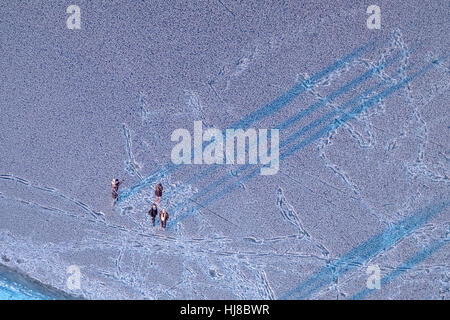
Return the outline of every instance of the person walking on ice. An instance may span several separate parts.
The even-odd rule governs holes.
[[[158,183],[155,188],[156,203],[157,202],[159,205],[162,196],[163,188],[162,184],[160,183]]]
[[[155,225],[155,219],[157,215],[158,211],[157,207],[155,203],[154,202],[151,208],[148,213],[151,217],[152,219],[152,223],[154,227]]]
[[[160,218],[162,228],[164,229],[166,228],[166,224],[169,219],[169,215],[165,209],[162,209],[159,214],[159,220]]]
[[[119,186],[121,183],[122,182],[118,180],[120,179],[113,179],[111,182],[111,189],[113,201],[113,206],[117,200],[118,196],[118,192]]]

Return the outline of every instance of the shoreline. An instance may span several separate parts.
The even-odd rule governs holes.
[[[11,296],[9,300],[24,300],[28,299],[33,300],[82,300],[82,297],[73,296],[65,292],[53,287],[40,282],[19,270],[11,268],[0,263],[0,284],[4,283],[11,287],[4,287],[5,291],[11,291]],[[4,299],[0,294],[0,299],[0,300]]]

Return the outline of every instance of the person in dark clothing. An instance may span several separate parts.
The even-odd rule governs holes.
[[[158,183],[155,188],[155,192],[156,200],[157,203],[160,203],[161,197],[162,197],[163,187],[161,183]]]
[[[113,179],[111,182],[111,189],[113,201],[114,204],[117,200],[118,196],[118,192],[119,186],[121,183],[122,182],[118,180],[120,179]]]
[[[160,218],[162,228],[166,229],[166,224],[169,218],[169,215],[165,209],[162,209],[159,214],[159,220]]]
[[[155,226],[155,219],[157,215],[158,211],[157,207],[155,203],[154,202],[151,208],[148,213],[151,216],[152,220],[153,226]]]

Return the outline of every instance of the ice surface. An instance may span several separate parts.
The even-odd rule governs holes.
[[[118,3],[78,1],[82,16],[82,30],[67,30],[65,4],[5,2],[0,11],[0,261],[0,299],[42,299],[76,297],[92,299],[333,299],[450,298],[449,117],[449,22],[444,1],[378,2],[382,10],[382,30],[366,29],[366,6],[343,0],[332,7],[324,1],[278,3],[221,1],[170,4],[166,1]],[[181,127],[193,131],[193,122],[201,119],[206,128],[280,128],[280,171],[274,176],[261,176],[257,165],[172,165],[170,133]],[[167,230],[152,225],[147,212],[154,200],[154,187],[159,181],[165,186],[161,204],[170,214]],[[381,268],[382,290],[368,290],[366,268],[374,264]],[[67,288],[68,266],[81,268],[81,289]],[[123,180],[116,204],[112,204],[110,182],[114,177]]]

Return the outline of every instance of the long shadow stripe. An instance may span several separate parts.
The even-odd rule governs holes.
[[[194,183],[213,171],[217,170],[216,166],[218,165],[212,164],[214,165],[209,165],[209,167],[208,168],[193,176],[180,186],[178,186],[175,188],[166,193],[165,194],[164,196],[169,199],[171,198],[173,194],[177,193],[179,190],[183,188],[183,186],[189,185]]]
[[[390,273],[381,279],[381,287],[383,287],[396,278],[402,274],[412,269],[422,262],[427,258],[444,246],[450,244],[450,240],[448,237],[435,240],[428,246],[420,250],[413,256],[406,261],[400,266]],[[357,300],[364,299],[368,295],[377,289],[371,289],[365,288],[350,298],[352,300]]]
[[[449,200],[444,202],[436,203],[428,206],[415,212],[410,216],[389,226],[386,230],[372,237],[333,262],[324,267],[305,281],[280,297],[280,299],[289,299],[291,298],[304,299],[324,286],[333,282],[336,276],[340,276],[380,253],[389,249],[397,243],[403,238],[442,212],[450,204]]]
[[[285,129],[290,126],[299,121],[305,116],[332,101],[339,96],[349,91],[354,88],[359,84],[367,80],[376,74],[380,73],[384,69],[402,58],[404,54],[400,53],[394,57],[385,61],[385,62],[372,68],[360,76],[350,81],[342,87],[334,91],[326,97],[308,107],[289,119],[276,128]],[[207,194],[232,178],[232,175],[226,175],[216,181],[212,181],[209,185],[202,189],[202,193],[198,195],[200,197]],[[298,135],[301,135],[317,125],[323,122],[324,118],[322,121],[318,120],[311,123],[302,129],[303,131]],[[279,148],[281,148],[297,137],[292,136],[286,141],[282,141]],[[236,174],[238,174],[245,170],[250,166],[244,165],[237,170]],[[189,200],[184,203],[180,204],[176,207],[171,209],[173,211],[177,211],[186,204]],[[358,100],[359,95],[353,102]],[[413,50],[419,47],[415,46]],[[376,89],[371,88],[372,91]]]
[[[231,128],[237,129],[241,128],[242,129],[246,128],[254,122],[263,118],[281,109],[289,103],[291,102],[302,93],[316,85],[323,78],[328,74],[337,70],[343,67],[375,46],[376,42],[371,42],[357,49],[342,59],[336,62],[304,81],[294,86],[284,94],[262,108],[253,113],[232,125]]]
[[[295,85],[282,95],[249,115],[231,125],[229,128],[246,128],[252,124],[253,122],[261,119],[281,109],[286,106],[301,94],[318,83],[320,79],[324,78],[328,74],[340,69],[352,61],[356,59],[375,46],[378,41],[372,41],[358,48],[343,58],[335,62],[312,76],[308,79]],[[169,162],[166,166],[151,174],[128,189],[120,192],[116,203],[119,203],[132,196],[159,179],[183,166],[181,165],[176,165],[171,162]]]
[[[173,164],[174,163],[169,163],[167,167],[163,167],[158,171],[142,180],[138,183],[128,189],[121,191],[116,202],[116,204],[121,202],[125,200],[131,196],[139,192],[146,187],[155,181],[162,179],[165,175],[169,174],[177,168],[177,165]]]
[[[447,57],[443,57],[430,63],[426,65],[418,71],[396,84],[383,91],[375,96],[370,98],[365,102],[353,109],[349,112],[344,114],[340,119],[336,119],[336,121],[322,129],[314,133],[312,136],[296,145],[285,152],[280,156],[280,160],[281,160],[289,156],[293,153],[314,141],[322,137],[329,132],[335,130],[343,124],[354,118],[358,115],[365,111],[370,107],[377,103],[382,101],[382,100],[400,89],[404,87],[410,82],[416,78],[424,74],[432,68],[436,66],[439,62]]]
[[[345,113],[343,117],[322,129],[316,132],[310,137],[284,152],[280,156],[280,161],[291,155],[296,151],[306,146],[322,137],[341,126],[343,124],[352,119],[375,104],[379,102],[384,98],[395,92],[417,77],[423,74],[437,64],[439,60],[435,60],[427,65],[417,72],[401,81],[397,84],[385,90],[381,93],[369,99],[348,113]],[[216,200],[237,187],[244,182],[255,176],[260,170],[258,167],[248,174],[226,188],[211,196],[199,204],[201,208]],[[176,223],[188,217],[196,212],[195,206],[185,214],[180,216],[169,222],[168,227],[169,229]],[[444,58],[439,59],[443,60]]]
[[[391,79],[385,79],[353,98],[349,100],[345,103],[322,117],[310,123],[291,135],[280,143],[280,148],[284,148],[284,147],[297,139],[312,129],[317,127],[333,117],[344,113],[345,110],[359,102],[369,99],[371,94],[375,92],[379,89],[388,84],[390,84],[394,81]],[[391,77],[395,79],[398,75],[399,76],[404,72],[412,68],[414,65],[409,65],[408,67],[399,70]]]
[[[374,92],[382,86],[390,83],[390,80],[383,80],[383,81],[375,85],[356,97],[351,99],[346,103],[337,109],[314,121],[304,127],[281,142],[280,148],[282,148],[302,135],[321,124],[332,117],[343,112],[347,108],[367,98],[370,93]],[[220,178],[220,179],[209,184],[206,188],[202,189],[202,194],[198,195],[201,196],[212,190],[217,188],[232,178],[230,175],[227,175]],[[393,58],[380,65],[373,68],[364,74],[367,75],[378,72],[384,69],[386,66],[392,64],[402,56],[398,55]],[[179,204],[174,208],[170,209],[176,212],[183,207],[192,199],[188,199],[184,202]],[[250,165],[248,164],[243,165],[237,170],[236,175],[246,170]],[[339,89],[330,94],[337,98],[336,92],[345,93]],[[394,76],[399,75],[411,66],[397,72]],[[312,106],[318,106],[316,103],[304,110],[311,109]],[[290,122],[288,126],[292,125],[295,122]],[[367,77],[358,77],[361,80]],[[354,83],[353,80],[348,83]],[[296,121],[301,120],[298,117]],[[188,212],[192,214],[192,210]]]
[[[363,82],[369,79],[373,76],[379,73],[384,69],[396,62],[404,58],[404,54],[400,51],[396,56],[370,69],[366,72],[360,76],[350,81],[340,88],[334,91],[326,97],[314,104],[294,115],[281,124],[277,128],[281,130],[286,128],[303,118],[320,107],[332,101],[339,96],[349,91],[357,86]],[[410,49],[410,53],[418,49],[420,45],[415,45]]]
[[[391,83],[391,79],[387,79],[373,86],[356,97],[348,101],[337,109],[314,121],[305,126],[298,131],[282,141],[280,144],[280,149],[307,132],[312,129],[318,126],[327,120],[336,115],[342,112],[347,108],[369,97],[369,95],[385,85]],[[200,197],[217,188],[233,177],[231,175],[227,175],[220,178],[219,180],[211,182],[208,186],[202,189],[202,193],[198,196]],[[173,211],[177,212],[177,211],[185,206],[189,201],[194,200],[191,198],[179,204],[175,207],[170,209],[173,213]],[[245,164],[240,166],[236,172],[236,174],[239,174],[251,166],[249,164]],[[400,70],[392,77],[395,77],[405,70]],[[290,123],[291,126],[294,123]]]

